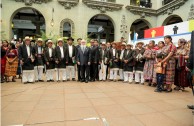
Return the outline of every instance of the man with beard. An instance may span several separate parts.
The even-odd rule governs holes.
[[[89,69],[91,62],[91,57],[90,48],[86,47],[86,42],[85,40],[81,40],[81,45],[79,49],[78,47],[77,56],[77,64],[80,65],[81,75],[81,82],[83,82],[88,83],[89,77]]]

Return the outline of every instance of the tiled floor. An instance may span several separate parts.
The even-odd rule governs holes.
[[[85,83],[76,82],[46,83],[47,82],[23,85],[19,81],[15,83],[5,83],[1,85],[1,123],[4,126],[23,124],[27,126],[99,126],[106,126],[105,122],[110,126],[193,126],[193,116],[191,110],[187,109],[186,104],[192,104],[193,100],[191,89],[187,88],[185,92],[174,91],[171,93],[155,93],[154,88],[145,85],[131,84],[127,84],[120,82],[92,82],[87,84]],[[98,120],[82,120],[85,118],[90,118],[94,117],[101,118]],[[103,122],[102,118],[107,119]]]

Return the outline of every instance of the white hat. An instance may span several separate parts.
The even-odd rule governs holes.
[[[31,38],[28,36],[27,35],[24,39],[24,41],[29,40],[31,41]]]
[[[144,42],[137,42],[136,45],[140,44],[144,45]]]
[[[122,45],[126,46],[126,43],[125,42],[122,42],[121,46]]]
[[[52,40],[48,40],[47,42],[48,43],[46,44],[53,43]]]
[[[62,41],[63,43],[63,39],[61,38],[60,37],[57,41],[57,42]]]
[[[38,38],[37,41],[38,42],[43,42],[43,39],[42,38]]]
[[[105,45],[106,45],[106,42],[103,42],[100,44]]]

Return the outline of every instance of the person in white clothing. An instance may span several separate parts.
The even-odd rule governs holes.
[[[70,74],[73,82],[74,81],[75,81],[76,74],[75,70],[76,66],[75,68],[76,60],[76,48],[73,44],[72,46],[74,39],[71,37],[70,36],[67,40],[67,42],[68,46],[67,44],[68,52],[68,57],[67,72],[67,81],[71,80],[70,79]]]
[[[55,56],[55,52],[54,48],[52,48],[53,43],[52,40],[48,40],[47,43],[47,48],[45,49],[45,53],[44,57],[46,64],[46,71],[45,69],[46,73],[46,76],[47,82],[54,82],[54,77],[53,79],[55,64],[55,58],[54,60]]]
[[[100,66],[99,75],[99,81],[105,81],[106,79],[106,72],[107,68],[108,56],[108,52],[106,48],[106,42],[102,42],[100,51],[100,55],[99,59],[100,57],[99,62]]]
[[[30,83],[34,83],[34,57],[33,50],[30,44],[31,39],[29,37],[25,37],[24,41],[25,43],[19,47],[19,51],[18,49],[20,63],[22,66],[22,82],[25,84]]]

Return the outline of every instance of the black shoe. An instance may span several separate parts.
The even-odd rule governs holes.
[[[34,84],[34,82],[33,82],[29,82],[27,83]]]
[[[50,82],[52,80],[47,80],[47,82]]]
[[[54,82],[54,80],[50,80],[50,82]]]
[[[81,82],[85,82],[85,80],[81,80]]]
[[[163,92],[161,90],[155,89],[154,92]]]
[[[194,109],[194,105],[187,105],[188,109]]]
[[[39,80],[39,82],[44,82],[44,80]]]
[[[75,78],[72,78],[72,81],[76,81]]]
[[[37,80],[35,80],[35,82],[40,82]]]
[[[85,83],[88,83],[88,80],[86,80]]]
[[[63,80],[63,82],[66,82],[66,80]]]
[[[25,82],[22,84],[27,84],[29,82]]]
[[[70,79],[67,79],[67,81],[70,81]]]
[[[135,82],[135,84],[139,84],[139,82]]]

